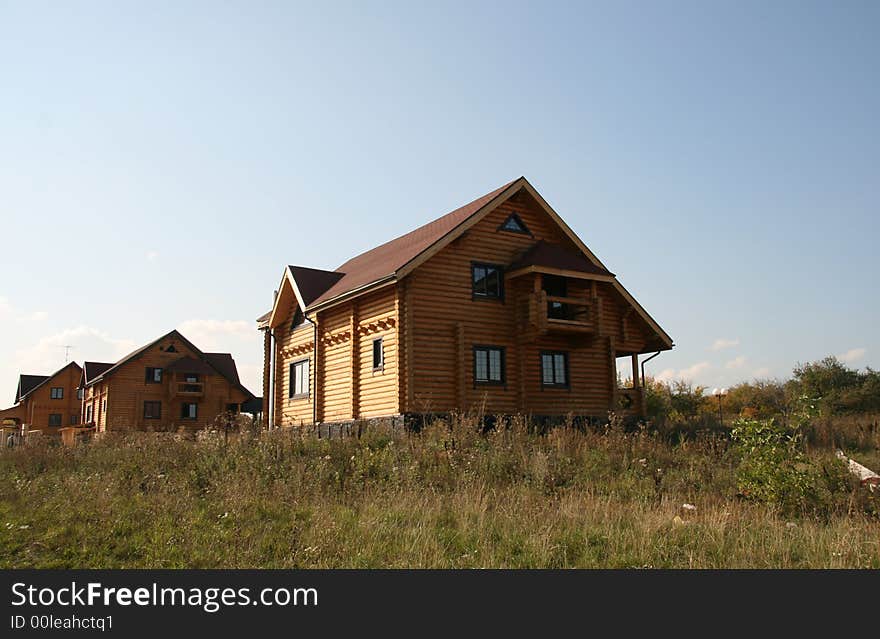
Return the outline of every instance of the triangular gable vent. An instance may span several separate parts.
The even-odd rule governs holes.
[[[511,213],[505,221],[499,228],[499,230],[530,235],[532,235],[528,228],[519,216],[515,213]]]

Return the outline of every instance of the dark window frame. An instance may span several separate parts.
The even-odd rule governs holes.
[[[552,350],[542,350],[539,354],[538,370],[542,389],[566,389],[570,390],[571,386],[570,369],[570,355],[569,351]],[[559,355],[563,356],[564,362],[564,367],[565,383],[560,383],[556,381],[556,376],[555,357]],[[552,372],[554,381],[551,383],[544,382],[544,357],[550,355]]]
[[[506,369],[506,347],[497,345],[477,344],[472,345],[472,368],[473,384],[475,388],[478,386],[498,386],[506,388],[507,384]],[[486,366],[487,380],[481,380],[477,378],[477,351],[485,351],[487,359]],[[491,379],[491,358],[489,354],[492,351],[500,351],[500,380],[495,380]]]
[[[384,370],[385,359],[384,354],[384,337],[379,337],[372,340],[371,353],[372,351],[372,371],[379,371]],[[377,343],[378,345],[378,364],[377,361]]]
[[[71,426],[75,426],[79,425],[79,415],[77,414],[71,414],[70,417],[70,424]]]
[[[162,409],[162,402],[154,400],[147,400],[143,402],[143,413],[144,419],[161,419]],[[152,408],[158,408],[158,409],[154,415],[152,410],[148,412],[148,404]]]
[[[198,402],[183,402],[181,405],[181,420],[198,420]],[[195,414],[191,416],[186,409],[191,406],[195,407]]]
[[[146,367],[145,372],[145,382],[149,384],[159,384],[163,382],[164,376],[164,369],[160,367]],[[156,371],[160,372],[159,373],[159,380],[155,379]]]
[[[310,357],[305,357],[291,362],[289,366],[289,380],[288,399],[305,399],[310,397],[311,385],[310,381],[311,369]],[[304,393],[295,393],[296,381],[297,378],[295,374],[297,368],[307,363],[309,370],[308,378],[306,381],[306,387],[308,390]]]
[[[48,426],[53,427],[59,427],[63,425],[63,413],[51,413],[48,417]]]
[[[516,212],[513,212],[506,217],[497,230],[507,232],[534,237],[534,236],[522,219]],[[512,219],[519,225],[520,229],[514,229],[506,228],[506,224]]]
[[[485,262],[471,261],[471,288],[472,300],[498,300],[504,303],[505,295],[504,277],[505,271],[504,266],[499,264]],[[477,292],[475,277],[477,268],[493,269],[497,272],[498,290],[497,295],[492,295],[488,293],[488,286],[486,293]],[[488,272],[486,278],[488,280]]]
[[[53,400],[60,400],[64,399],[64,387],[50,387],[50,398]]]

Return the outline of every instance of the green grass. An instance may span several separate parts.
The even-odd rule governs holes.
[[[880,568],[880,497],[850,483],[830,482],[809,510],[784,514],[770,506],[738,499],[736,485],[737,451],[716,434],[671,445],[659,434],[557,429],[542,437],[519,427],[482,436],[465,421],[450,428],[439,422],[419,435],[395,436],[376,428],[360,439],[319,440],[290,431],[231,439],[227,446],[216,440],[189,441],[164,434],[138,434],[103,439],[71,450],[51,445],[0,452],[0,566],[49,568],[390,567],[669,567],[682,568],[845,567]],[[811,446],[806,454],[818,467],[833,469],[833,448]],[[875,469],[880,459],[874,440],[857,457]],[[694,513],[682,511],[683,502],[697,505]]]

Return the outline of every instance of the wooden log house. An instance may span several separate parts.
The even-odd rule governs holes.
[[[62,428],[79,425],[81,410],[78,388],[81,375],[81,368],[77,363],[71,362],[50,375],[20,375],[13,406],[0,411],[0,420],[5,426],[18,431],[23,425],[27,431],[38,430],[48,435],[58,435]]]
[[[422,415],[478,410],[486,414],[523,414],[544,418],[572,415],[603,419],[611,409],[630,416],[645,415],[644,395],[639,373],[639,355],[672,349],[672,340],[541,196],[525,178],[520,178],[403,236],[353,258],[332,272],[292,265],[285,268],[271,310],[256,321],[264,336],[263,412],[274,427],[382,418],[406,419]],[[616,362],[621,356],[632,359],[632,386],[620,389]]]
[[[235,362],[229,353],[204,353],[177,331],[173,330],[115,363],[84,362],[81,378],[83,423],[99,432],[122,430],[158,430],[177,429],[196,430],[210,425],[217,416],[227,411],[237,412],[254,397],[240,382]]]

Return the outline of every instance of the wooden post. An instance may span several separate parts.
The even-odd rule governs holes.
[[[350,336],[350,352],[351,378],[350,382],[351,390],[351,398],[350,410],[352,420],[357,419],[359,414],[359,398],[360,356],[360,349],[358,307],[358,300],[353,300],[349,326]]]
[[[633,388],[640,388],[641,385],[640,381],[638,365],[638,353],[633,353],[631,357],[632,364]]]
[[[615,343],[613,337],[609,336],[607,339],[607,345],[610,362],[610,381],[611,403],[610,409],[613,410],[617,404],[617,380],[616,357]]]
[[[455,337],[457,353],[456,378],[456,400],[457,408],[462,411],[466,410],[466,387],[465,383],[466,377],[465,369],[466,367],[465,344],[465,337],[464,326],[462,322],[457,322],[455,326]]]
[[[324,376],[323,372],[324,364],[323,359],[322,330],[320,322],[320,313],[315,313],[315,328],[314,360],[312,368],[312,375],[314,379],[313,407],[314,413],[314,426],[323,421],[323,408],[322,404],[323,394],[323,382]]]

